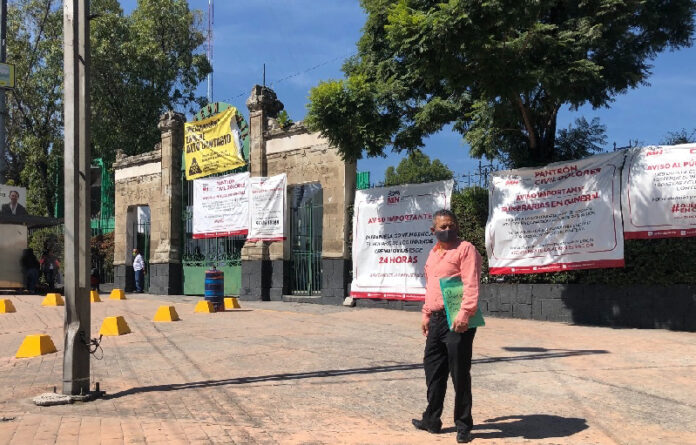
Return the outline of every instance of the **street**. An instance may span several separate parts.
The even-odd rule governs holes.
[[[249,444],[403,444],[456,443],[452,414],[453,399],[450,391],[445,402],[442,434],[434,435],[413,429],[411,422],[425,407],[425,384],[422,362],[424,339],[420,332],[420,314],[415,312],[278,302],[243,302],[240,310],[211,314],[192,313],[197,297],[131,295],[127,301],[114,301],[102,294],[103,303],[92,303],[92,337],[96,335],[105,316],[123,315],[133,333],[117,337],[105,337],[92,363],[92,377],[108,395],[93,402],[51,407],[34,406],[32,397],[61,388],[64,307],[40,307],[40,296],[9,296],[18,312],[0,315],[0,382],[2,386],[0,444],[158,444],[194,443]],[[658,330],[612,329],[523,320],[489,318],[476,334],[472,372],[474,404],[474,444],[696,444],[696,334]],[[49,333],[59,352],[25,360],[13,357],[26,334]],[[174,304],[182,321],[167,323],[150,321],[160,304]]]

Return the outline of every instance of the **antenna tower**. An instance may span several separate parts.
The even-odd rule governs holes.
[[[213,65],[213,36],[214,14],[214,7],[213,0],[208,0],[208,24],[207,47],[207,58],[212,68]],[[207,95],[208,103],[213,103],[213,71],[207,75]]]

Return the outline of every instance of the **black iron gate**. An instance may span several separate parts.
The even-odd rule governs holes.
[[[292,295],[320,295],[322,275],[321,263],[322,245],[322,225],[323,211],[322,204],[323,196],[321,185],[317,183],[297,185],[291,189],[291,208],[290,212],[291,234],[291,268],[292,272],[291,291]]]

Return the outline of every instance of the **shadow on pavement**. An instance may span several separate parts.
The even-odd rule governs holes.
[[[500,417],[486,420],[482,423],[474,426],[473,437],[479,439],[497,439],[519,437],[526,439],[544,439],[570,436],[575,434],[588,428],[586,420],[581,418],[568,418],[552,415],[535,414],[537,415],[516,415]],[[498,430],[489,432],[487,430]]]
[[[107,394],[105,398],[116,398],[138,393],[170,391],[231,385],[240,385],[259,382],[293,380],[343,376],[348,375],[371,374],[422,369],[423,363],[414,363],[410,364],[403,364],[371,367],[344,369],[327,370],[295,373],[277,374],[203,381],[177,384],[168,384],[137,387],[111,394]],[[527,355],[500,357],[489,357],[471,360],[473,364],[517,361],[567,357],[583,355],[608,353],[608,351],[602,350],[549,350],[542,348],[503,348],[507,350],[532,350],[537,353]]]

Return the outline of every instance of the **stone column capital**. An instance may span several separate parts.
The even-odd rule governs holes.
[[[184,122],[185,124],[185,117],[183,114],[176,112],[170,110],[161,115],[158,125],[158,129],[163,133],[170,132],[183,127]]]
[[[275,117],[284,107],[282,102],[278,100],[276,93],[271,89],[265,86],[255,85],[252,89],[251,93],[246,102],[247,107],[251,113],[258,112],[264,112],[269,117]]]

